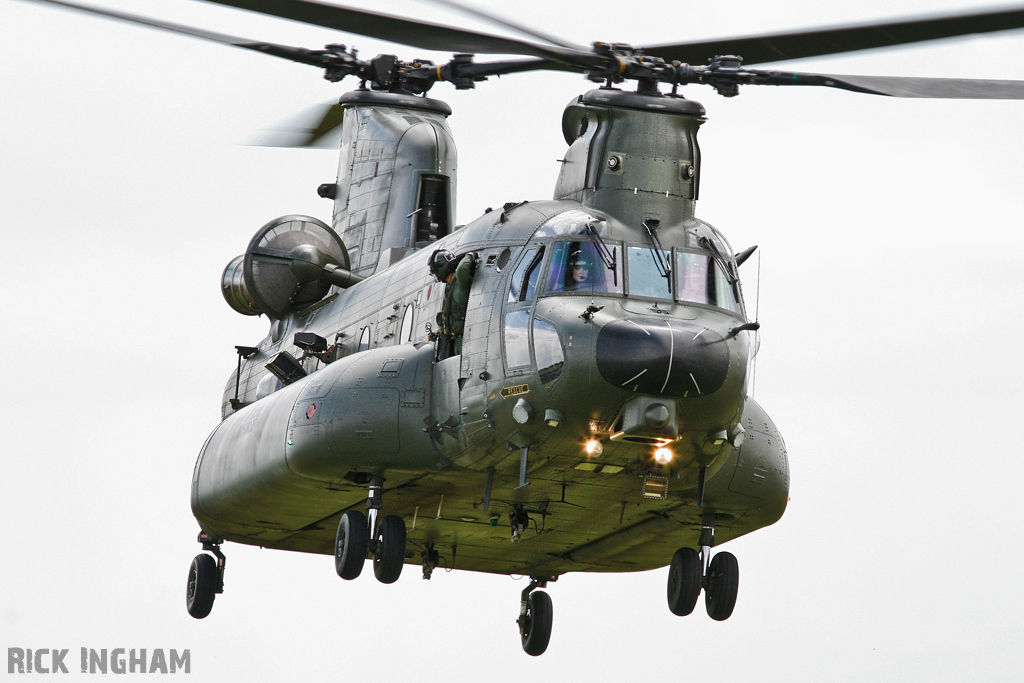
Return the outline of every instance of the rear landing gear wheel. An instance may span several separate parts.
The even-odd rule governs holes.
[[[708,568],[705,590],[705,602],[708,615],[714,620],[723,621],[729,618],[733,611],[737,597],[739,578],[738,562],[733,554],[726,552],[720,552],[713,557]]]
[[[668,605],[671,612],[678,616],[687,616],[694,610],[702,586],[702,563],[699,553],[691,548],[680,548],[672,558],[668,578],[667,593]]]
[[[388,515],[381,519],[376,532],[374,558],[374,572],[377,579],[381,582],[387,584],[395,582],[401,574],[404,564],[406,544],[406,529],[404,521],[396,515]]]
[[[355,510],[350,510],[343,515],[340,521],[336,536],[335,547],[335,565],[337,574],[343,579],[350,580],[357,578],[361,572],[367,555],[368,537],[368,530],[366,518],[362,512]]]
[[[187,611],[193,618],[202,619],[209,615],[212,609],[218,585],[219,573],[216,560],[210,555],[201,553],[193,559],[189,572],[186,597]]]
[[[549,643],[553,620],[553,608],[550,596],[545,591],[535,591],[530,593],[527,602],[526,613],[521,616],[519,621],[522,645],[524,651],[531,656],[539,656],[545,652]]]

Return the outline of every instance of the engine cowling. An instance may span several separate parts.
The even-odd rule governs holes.
[[[221,285],[223,297],[234,310],[244,315],[266,314],[273,319],[280,319],[290,312],[317,302],[327,295],[332,285],[341,283],[338,273],[347,273],[350,265],[348,252],[340,237],[328,226],[318,219],[300,215],[289,215],[274,219],[266,224],[254,235],[245,253],[231,260],[223,272]]]

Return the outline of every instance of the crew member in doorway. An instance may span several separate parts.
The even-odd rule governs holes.
[[[470,290],[476,266],[477,254],[472,252],[459,258],[447,250],[437,249],[431,257],[429,268],[437,280],[446,283],[442,309],[437,315],[436,320],[438,327],[435,333],[435,338],[440,340],[437,356],[438,360],[461,354],[464,328]]]

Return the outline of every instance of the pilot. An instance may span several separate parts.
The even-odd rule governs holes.
[[[447,250],[437,249],[431,257],[429,267],[430,271],[438,281],[446,283],[442,310],[435,316],[438,327],[434,337],[441,339],[437,355],[438,360],[461,354],[464,327],[470,289],[476,266],[477,254],[470,252],[459,258]]]
[[[593,289],[593,282],[591,278],[592,268],[591,260],[579,250],[575,250],[570,256],[568,260],[568,271],[567,276],[566,291],[582,289]]]

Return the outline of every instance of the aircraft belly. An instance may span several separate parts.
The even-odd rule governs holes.
[[[554,575],[573,571],[616,572],[649,570],[667,565],[678,547],[697,547],[705,511],[716,516],[716,540],[719,544],[778,521],[785,507],[789,476],[783,476],[785,454],[779,438],[769,448],[766,440],[757,439],[726,456],[709,481],[703,510],[696,503],[696,468],[686,469],[670,481],[666,500],[645,500],[641,495],[641,477],[637,466],[580,471],[576,466],[587,461],[584,455],[547,453],[538,456],[527,472],[528,486],[518,489],[518,451],[488,463],[495,469],[488,510],[483,509],[487,471],[453,466],[384,488],[385,513],[402,517],[408,530],[407,563],[419,565],[424,545],[432,542],[443,558],[442,566],[501,574]],[[282,541],[274,547],[330,554],[337,517],[324,522],[320,531],[307,530]],[[755,467],[773,466],[760,484],[757,495],[732,490],[731,485]],[[519,542],[512,542],[508,515],[515,503],[523,506],[532,520]],[[744,423],[764,429],[766,415],[752,400],[748,400]],[[627,445],[611,444],[604,461],[626,462]]]

